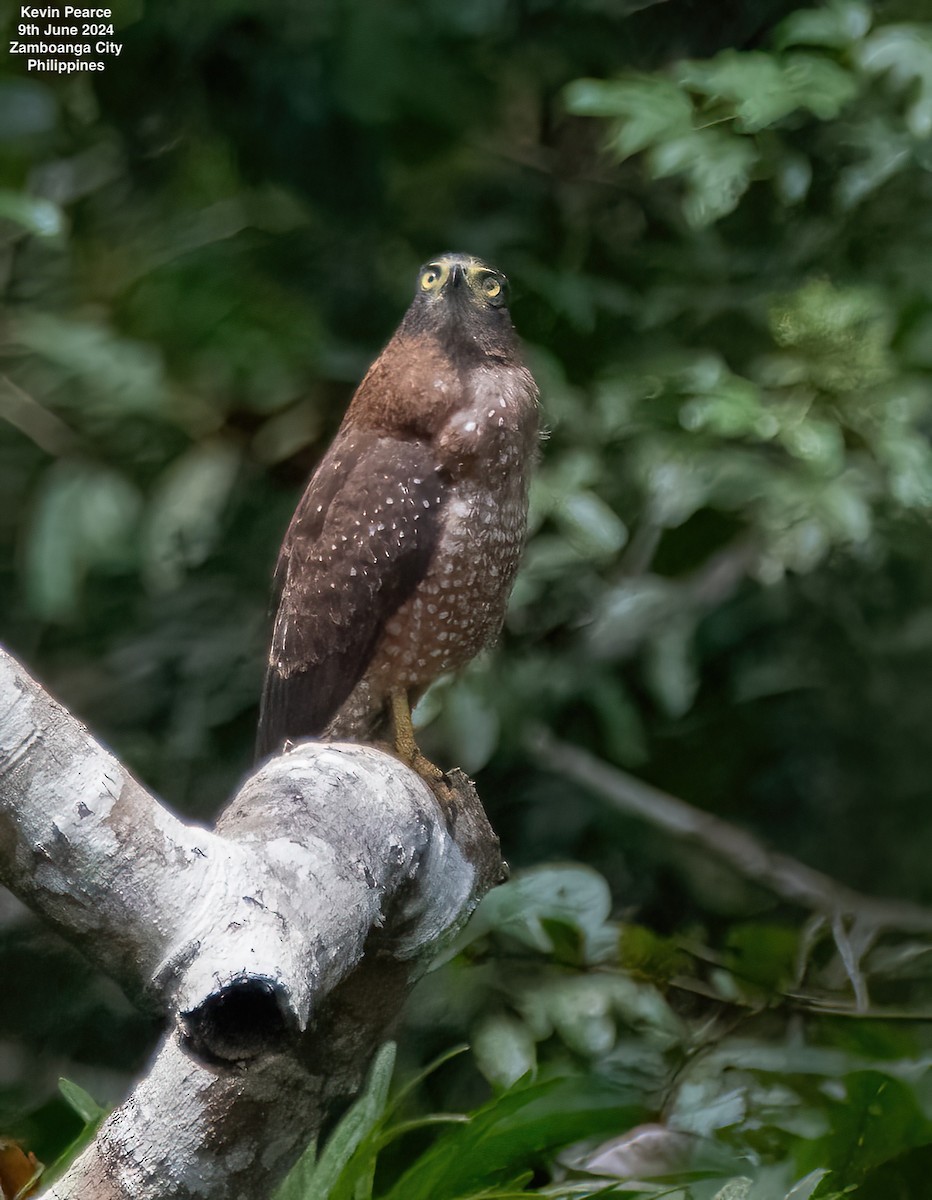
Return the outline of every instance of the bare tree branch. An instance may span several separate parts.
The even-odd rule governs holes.
[[[421,778],[393,758],[369,746],[305,743],[269,762],[245,782],[212,831],[184,823],[167,811],[10,657],[0,650],[0,879],[135,996],[168,1016],[169,1029],[149,1072],[63,1179],[48,1190],[48,1197],[235,1198],[266,1194],[317,1131],[360,1086],[369,1058],[392,1022],[409,987],[501,874],[498,846],[471,785],[459,779],[455,809],[444,810]]]
[[[559,774],[586,787],[623,813],[641,818],[677,838],[695,843],[739,873],[789,902],[824,916],[831,926],[856,920],[875,929],[918,933],[932,932],[932,910],[905,901],[869,896],[844,886],[830,877],[765,845],[750,833],[642,781],[543,731],[533,739],[533,748],[540,761]]]

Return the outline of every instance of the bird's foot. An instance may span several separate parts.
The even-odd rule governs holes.
[[[456,793],[449,780],[447,774],[422,753],[415,741],[410,707],[406,691],[401,690],[391,693],[391,710],[393,730],[393,749],[396,756],[424,779],[448,816],[452,815],[456,801]]]
[[[445,780],[445,773],[423,754],[417,744],[415,739],[410,706],[406,691],[398,690],[391,694],[392,745],[395,755],[431,784]]]
[[[413,755],[409,756],[398,753],[396,746],[396,754],[427,783],[448,817],[453,813],[457,798],[457,794],[447,774],[427,757],[416,747]]]
[[[418,748],[411,757],[402,756],[402,760],[430,784],[443,783],[447,781],[446,773],[423,754]]]

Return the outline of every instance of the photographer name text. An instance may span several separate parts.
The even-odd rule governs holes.
[[[124,44],[116,40],[111,8],[79,7],[68,5],[49,5],[43,6],[21,5],[15,37],[9,43],[9,53],[25,63],[26,71],[60,74],[103,71],[110,59],[120,57]]]

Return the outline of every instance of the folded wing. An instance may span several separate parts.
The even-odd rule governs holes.
[[[291,522],[275,569],[279,598],[261,704],[256,757],[275,753],[285,740],[320,735],[362,677],[374,655],[385,625],[423,579],[437,543],[445,490],[428,443],[352,431],[339,436],[313,476]]]

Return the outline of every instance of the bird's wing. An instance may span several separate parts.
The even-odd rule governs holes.
[[[260,711],[256,757],[262,758],[278,749],[284,740],[320,735],[365,672],[385,625],[423,578],[438,538],[444,487],[428,443],[380,436],[370,431],[340,434],[312,478],[292,520],[275,571],[280,593]]]

